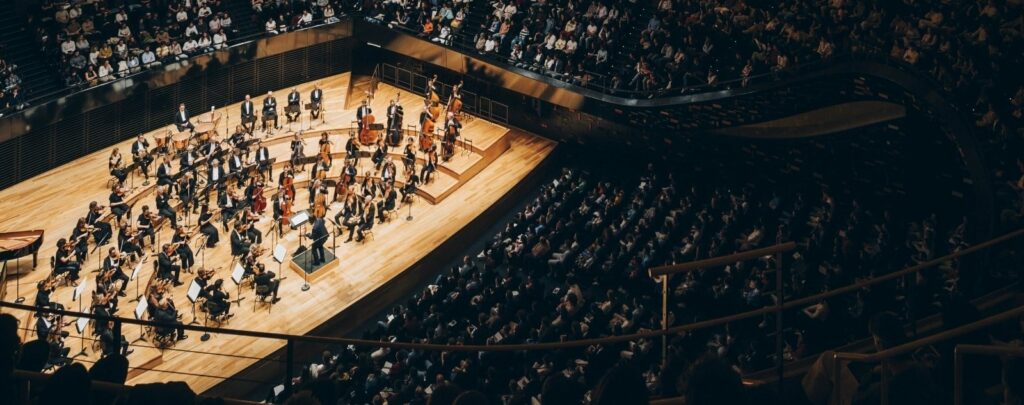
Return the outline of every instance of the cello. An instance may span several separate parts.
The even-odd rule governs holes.
[[[325,217],[327,211],[326,196],[326,191],[321,182],[317,180],[314,190],[321,191],[317,193],[314,200],[313,215],[318,218],[322,218]]]
[[[282,201],[281,206],[280,227],[290,226],[290,216],[293,214],[292,209],[292,202],[290,198],[285,193],[283,203]]]
[[[322,132],[321,136],[320,145],[319,156],[321,160],[328,162],[328,164],[332,164],[331,148],[332,142],[329,140],[327,132]]]
[[[258,180],[253,190],[252,195],[252,203],[253,211],[259,214],[263,213],[267,206],[267,202],[266,197],[264,194],[264,184],[262,180]]]

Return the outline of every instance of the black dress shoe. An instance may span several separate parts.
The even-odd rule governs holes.
[[[273,298],[271,302],[273,304],[275,304],[281,300],[281,298]]]
[[[183,283],[179,281],[174,281],[173,284],[175,286],[179,286],[183,285]]]
[[[184,340],[188,338],[188,335],[183,334],[178,337],[178,340]]]
[[[127,296],[125,292],[124,291],[120,291],[118,294],[118,296],[122,297],[126,297]]]

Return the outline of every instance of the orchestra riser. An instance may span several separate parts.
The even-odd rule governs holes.
[[[364,243],[337,241],[338,268],[331,269],[305,292],[301,292],[302,278],[265,258],[268,268],[284,278],[281,287],[282,301],[269,308],[252,309],[253,289],[246,284],[241,290],[245,298],[240,307],[231,306],[234,317],[223,326],[232,328],[304,334],[397,276],[481,213],[537,167],[554,150],[555,142],[527,134],[516,133],[478,118],[465,124],[464,133],[475,138],[471,154],[463,155],[457,151],[455,158],[437,173],[438,194],[447,195],[435,204],[426,204],[427,198],[416,200],[412,206],[403,206],[397,218],[373,228],[374,238]],[[97,152],[18,184],[0,192],[0,221],[6,229],[46,229],[46,240],[39,252],[40,267],[30,272],[30,259],[20,261],[23,274],[8,280],[6,301],[14,301],[15,283],[20,283],[20,294],[30,304],[35,293],[35,283],[49,275],[48,261],[55,251],[54,241],[70,234],[76,218],[84,214],[89,201],[107,202],[107,151]],[[130,384],[178,379],[186,381],[199,393],[279,349],[284,342],[213,335],[212,339],[203,343],[195,335],[161,352],[146,341],[133,343],[129,357],[132,373]],[[322,79],[327,109],[326,121],[320,128],[348,128],[355,112],[331,110],[334,103],[342,103],[347,76]],[[225,278],[225,288],[234,298],[237,290],[229,278],[231,259],[227,233],[215,222],[221,232],[221,244],[205,251],[206,268],[217,268],[214,278]],[[184,322],[192,320],[191,306],[184,293],[193,275],[181,273],[185,285],[171,290]],[[131,317],[134,304],[128,301],[136,295],[136,281],[132,281],[120,302],[118,316]],[[80,273],[92,286],[101,251],[91,252]],[[418,115],[421,96],[400,91],[407,118]],[[77,311],[77,302],[71,302],[71,287],[59,286],[50,299]],[[136,189],[137,207],[146,204],[154,207],[152,185]],[[272,247],[270,208],[258,225],[265,235],[264,246]],[[375,111],[384,111],[387,101],[383,95],[396,91],[383,84],[372,104]],[[298,230],[289,230],[279,242],[291,253],[298,245]],[[153,276],[152,263],[145,263],[139,276],[139,290],[143,290]],[[271,155],[282,161],[288,157],[287,140],[271,149]],[[67,345],[76,353],[79,347],[78,334],[72,325]],[[297,207],[306,207],[306,189],[297,185]],[[19,313],[23,328],[34,329],[32,314]],[[313,155],[319,134],[308,136],[306,155]],[[122,331],[131,342],[140,335],[137,327],[128,326]],[[158,243],[170,241],[171,233],[166,225],[158,234]],[[227,107],[229,126],[237,118],[238,104]],[[75,359],[88,363],[99,356],[87,345],[88,356]],[[332,136],[336,151],[343,150],[344,135]],[[182,223],[195,223],[195,216],[178,213]],[[360,312],[375,313],[383,308],[360,308]],[[338,205],[332,205],[327,217],[334,217]],[[410,208],[414,217],[411,222],[403,219]],[[336,159],[332,175],[336,176],[341,165]],[[125,152],[131,139],[117,145]],[[420,187],[432,194],[431,183]],[[23,338],[34,338],[34,331],[23,334]],[[152,135],[164,132],[160,129],[146,135],[152,141]],[[288,89],[274,93],[281,99]],[[168,371],[187,371],[189,375],[175,374]],[[197,270],[203,259],[197,254]],[[309,93],[299,86],[304,98]]]

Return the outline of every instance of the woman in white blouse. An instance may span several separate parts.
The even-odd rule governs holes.
[[[109,61],[104,61],[102,65],[99,66],[98,73],[98,80],[101,82],[106,82],[112,80],[111,74],[113,73],[113,69],[109,63]]]
[[[213,39],[213,47],[216,49],[220,49],[226,47],[228,39],[226,35],[223,30],[220,30],[214,34]]]
[[[202,37],[198,41],[197,46],[197,50],[201,52],[208,52],[212,50],[213,41],[212,40],[208,33],[203,33]]]

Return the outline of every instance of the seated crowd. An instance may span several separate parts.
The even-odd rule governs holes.
[[[638,180],[626,185],[568,169],[542,189],[478,254],[466,257],[409,300],[397,306],[362,337],[373,340],[459,345],[488,345],[572,341],[661,329],[661,287],[648,273],[648,268],[770,246],[777,241],[794,240],[801,248],[786,260],[786,299],[808,296],[946,254],[960,245],[964,227],[956,226],[945,235],[938,234],[934,215],[911,220],[897,217],[883,207],[867,208],[854,201],[839,203],[825,188],[813,185],[791,195],[722,186],[684,186],[672,177],[649,168]],[[660,340],[651,339],[545,351],[517,352],[440,352],[346,347],[328,351],[293,383],[298,387],[329,385],[343,396],[340,403],[419,403],[432,392],[449,385],[482,393],[491,403],[527,403],[547,389],[548,380],[557,375],[564,391],[592,397],[604,373],[619,366],[637,370],[643,380],[645,395],[681,395],[676,381],[707,352],[748,373],[772,367],[774,360],[774,323],[764,316],[669,338],[668,367],[662,368]],[[958,268],[951,266],[913,286],[889,285],[805,307],[786,335],[786,361],[809,357],[845,342],[868,337],[867,318],[884,310],[899,311],[906,318],[939,311],[937,302],[959,296],[952,284]],[[762,258],[671,277],[668,326],[676,326],[760,308],[774,303],[774,258]]]
[[[311,26],[317,22],[323,22],[328,24],[338,22],[341,15],[342,17],[343,2],[338,0],[301,0],[286,2],[281,2],[273,0],[251,0],[251,5],[257,21],[261,22],[263,31],[269,35],[274,35]]]
[[[35,23],[36,36],[44,53],[55,61],[67,86],[92,86],[127,76],[153,66],[169,63],[227,46],[229,34],[233,32],[234,22],[218,0],[155,2],[144,1],[108,7],[105,2],[83,2],[71,4],[49,0],[41,3],[41,17]]]
[[[0,114],[10,110],[20,109],[24,102],[24,98],[21,89],[21,79],[17,72],[17,65],[8,62],[4,57],[4,53],[2,48],[0,48]]]

